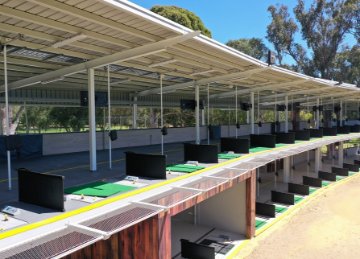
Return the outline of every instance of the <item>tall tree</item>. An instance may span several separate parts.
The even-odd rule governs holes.
[[[330,79],[334,77],[334,65],[336,54],[341,47],[346,36],[350,34],[354,34],[357,25],[359,4],[359,0],[315,0],[307,10],[303,0],[298,0],[298,4],[294,8],[294,14],[299,25],[290,17],[287,7],[282,5],[278,7],[270,6],[268,9],[271,14],[273,19],[271,23],[268,27],[267,37],[269,41],[273,43],[281,62],[283,55],[289,54],[295,60],[298,70],[307,74],[321,76],[319,77]],[[304,47],[294,42],[295,33],[300,29],[302,37],[305,41],[310,53],[308,53]]]
[[[264,44],[262,39],[258,38],[252,38],[248,39],[243,38],[236,40],[230,40],[225,44],[246,54],[258,59],[266,59],[267,55],[268,49],[265,44]]]
[[[156,5],[151,8],[151,11],[169,19],[184,26],[194,30],[198,30],[200,31],[205,35],[211,38],[211,31],[207,28],[205,26],[201,19],[194,13],[188,10],[175,6],[162,6]]]

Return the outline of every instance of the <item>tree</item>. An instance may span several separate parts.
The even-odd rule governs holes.
[[[346,47],[340,52],[336,54],[335,60],[334,79],[340,82],[346,81],[360,86],[360,45],[356,45],[351,48]]]
[[[298,0],[298,4],[294,8],[294,14],[299,25],[290,17],[287,7],[283,5],[276,7],[271,5],[268,9],[272,17],[272,21],[268,27],[267,34],[267,39],[274,44],[274,47],[278,55],[280,64],[284,55],[289,55],[295,60],[296,64],[295,68],[299,71],[312,76],[317,75],[323,78],[332,79],[334,75],[334,65],[336,54],[342,46],[343,41],[346,36],[350,34],[355,34],[357,29],[359,0],[315,0],[307,11],[303,0]],[[309,54],[304,47],[299,44],[295,43],[294,37],[299,28],[302,36],[311,53]]]
[[[241,39],[235,40],[229,40],[226,44],[226,45],[238,50],[257,59],[263,59],[263,60],[267,58],[268,49],[265,44],[264,44],[262,39],[258,38],[252,38],[248,39],[242,38]]]
[[[156,5],[151,8],[151,11],[180,24],[193,30],[198,30],[200,31],[205,35],[211,38],[211,31],[205,27],[204,23],[202,21],[197,15],[190,11],[176,6],[162,6]]]
[[[50,120],[56,125],[64,128],[67,132],[76,131],[80,131],[84,128],[88,121],[88,112],[87,108],[83,108],[61,107],[55,107],[53,108],[52,108],[49,114]]]

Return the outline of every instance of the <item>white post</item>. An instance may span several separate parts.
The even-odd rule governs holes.
[[[257,94],[257,117],[258,121],[256,122],[260,122],[260,96],[258,91]],[[257,134],[260,134],[260,128],[258,124],[257,125]]]
[[[205,126],[206,122],[205,121],[205,109],[202,109],[201,112],[201,126]]]
[[[343,126],[343,106],[342,108],[343,104],[342,106],[343,103],[341,99],[340,102],[340,126]]]
[[[208,126],[207,133],[207,141],[209,145],[210,143],[210,131],[209,127],[210,123],[210,92],[209,94],[210,88],[210,84],[208,84],[207,87],[207,128]]]
[[[108,129],[109,133],[112,129],[111,120],[111,96],[110,79],[110,65],[108,65],[107,68],[107,79],[108,83],[107,87],[108,93]],[[109,158],[109,169],[112,169],[112,143],[109,135],[108,140]]]
[[[133,129],[137,129],[137,96],[134,96],[133,98],[132,113],[132,127]]]
[[[88,74],[88,98],[89,120],[89,137],[90,167],[90,171],[95,171],[97,170],[96,145],[96,127],[95,106],[95,87],[94,70],[95,69],[91,68],[87,70]]]
[[[316,129],[319,129],[320,123],[320,112],[319,110],[320,102],[318,97],[316,100],[316,107],[317,105],[316,114]]]
[[[317,174],[319,172],[321,165],[321,148],[316,148],[315,151],[315,173]]]
[[[164,75],[160,74],[160,114],[161,130],[164,126],[163,115],[163,76]],[[161,134],[161,153],[163,156],[164,152],[164,136],[165,135]]]
[[[254,126],[254,107],[255,109],[254,100],[254,92],[251,92],[250,96],[251,102],[251,106],[252,106],[250,111],[251,113],[251,134],[254,134],[255,129]]]
[[[344,155],[343,142],[339,142],[338,153],[338,163],[339,167],[343,167]]]
[[[4,62],[3,60],[4,66],[4,76],[5,96],[5,106],[6,126],[6,136],[9,136],[10,134],[10,129],[9,110],[9,106],[8,89],[8,85],[7,66],[7,47],[8,46],[4,45],[3,53],[4,57]],[[8,190],[12,190],[12,182],[11,163],[11,155],[10,150],[7,150],[7,157],[8,177]]]
[[[199,89],[199,85],[194,80],[195,96],[196,105],[195,109],[195,113],[196,131],[196,144],[200,144],[200,127],[199,110],[200,102]]]
[[[235,114],[236,120],[236,124],[235,128],[236,126],[235,136],[237,139],[238,135],[238,126],[237,128],[238,120],[238,97],[237,93],[238,87],[236,87],[235,92],[236,90],[235,97]]]
[[[29,128],[28,121],[27,106],[25,101],[24,103],[24,108],[25,118],[26,130],[26,134],[29,134]]]
[[[249,124],[250,122],[250,112],[248,111],[246,111],[246,123]]]
[[[288,183],[290,178],[290,157],[285,157],[284,160],[283,178],[283,182],[286,183]]]
[[[288,97],[286,94],[285,99],[285,133],[288,133],[288,127],[289,129],[288,124]]]

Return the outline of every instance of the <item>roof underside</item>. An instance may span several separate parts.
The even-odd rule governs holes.
[[[150,100],[156,100],[159,92],[159,75],[163,74],[163,92],[173,101],[194,94],[194,80],[200,85],[201,97],[206,96],[208,86],[211,100],[228,105],[228,98],[233,99],[237,90],[239,98],[246,98],[252,91],[260,94],[260,102],[266,105],[272,105],[276,102],[283,102],[285,95],[289,95],[292,101],[310,102],[319,96],[324,103],[343,99],[349,102],[358,103],[359,89],[352,85],[317,79],[266,64],[221,44],[204,36],[194,36],[182,39],[190,30],[126,1],[104,0],[0,0],[0,35],[2,43],[7,43],[7,63],[9,87],[12,91],[10,101],[18,102],[22,99],[31,99],[33,103],[56,103],[76,106],[78,102],[66,102],[67,96],[77,97],[80,90],[87,90],[88,77],[86,69],[75,69],[82,64],[88,69],[92,61],[97,62],[95,68],[96,91],[106,91],[108,82],[106,65],[110,65],[110,82],[114,103],[120,105],[127,100],[131,101],[133,96],[137,96],[145,103]],[[0,81],[4,81],[4,64],[1,56]],[[67,69],[74,69],[74,73],[61,73]],[[45,101],[39,96],[52,96]],[[115,96],[123,97],[116,102]],[[0,91],[4,92],[4,84]],[[25,93],[33,93],[31,97]]]

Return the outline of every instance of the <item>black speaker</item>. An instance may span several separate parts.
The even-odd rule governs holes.
[[[111,130],[109,133],[110,140],[113,141],[117,140],[117,131],[115,130]]]
[[[196,101],[195,100],[181,99],[180,102],[180,108],[183,110],[195,110],[196,105]]]
[[[240,129],[240,123],[236,123],[236,128],[239,129]]]
[[[318,107],[317,106],[313,106],[312,109],[315,113],[318,109]]]
[[[248,111],[252,108],[252,104],[248,103],[240,103],[240,109],[244,111]]]
[[[5,136],[5,149],[8,151],[16,150],[22,147],[22,140],[20,136],[21,135],[8,135],[10,136]]]
[[[168,127],[164,126],[161,128],[161,132],[163,136],[167,135],[168,133],[167,128]]]
[[[95,92],[95,107],[106,107],[108,104],[108,96],[107,92],[97,92],[99,91]],[[80,106],[88,106],[88,91],[80,91]]]
[[[276,121],[275,124],[276,126],[280,126],[280,121]]]
[[[276,57],[275,53],[269,50],[268,52],[268,56],[267,61],[268,65],[273,65],[274,63],[275,65]]]
[[[285,111],[286,109],[286,105],[277,105],[276,108],[277,111]]]
[[[335,106],[334,108],[334,112],[337,113],[341,111],[341,107],[339,106]]]
[[[262,122],[260,121],[257,123],[258,127],[262,127]]]

